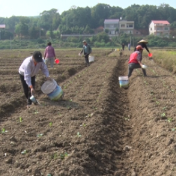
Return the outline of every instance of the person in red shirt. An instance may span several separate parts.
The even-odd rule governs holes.
[[[134,69],[141,68],[142,68],[143,74],[144,76],[148,76],[146,74],[146,70],[144,69],[143,68],[141,60],[142,62],[142,53],[143,49],[142,46],[138,45],[137,47],[136,45],[136,51],[133,52],[130,56],[128,64],[129,64],[128,75],[128,77],[130,77]]]

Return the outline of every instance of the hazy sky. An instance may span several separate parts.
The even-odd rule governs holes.
[[[69,10],[71,6],[84,7],[88,6],[91,7],[95,6],[96,4],[101,3],[107,4],[111,6],[118,6],[124,9],[125,8],[133,4],[146,5],[147,2],[150,5],[154,5],[158,6],[163,3],[169,4],[172,7],[176,9],[176,0],[168,0],[164,2],[160,0],[149,0],[145,1],[137,0],[133,1],[127,0],[87,0],[89,1],[83,0],[47,0],[49,1],[43,0],[0,0],[0,17],[10,17],[14,15],[17,16],[37,16],[42,12],[45,10],[49,10],[53,8],[58,9],[58,10],[60,14],[64,11]]]

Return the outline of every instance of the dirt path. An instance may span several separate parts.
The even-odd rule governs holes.
[[[70,176],[74,175],[83,176],[99,176],[103,175],[112,176],[172,176],[176,175],[175,166],[175,133],[176,129],[175,118],[176,112],[175,108],[176,104],[174,101],[176,97],[175,81],[176,77],[168,72],[157,66],[155,63],[144,58],[144,62],[148,67],[147,71],[148,77],[143,78],[141,70],[135,70],[130,80],[130,85],[129,89],[120,89],[118,82],[118,76],[127,75],[127,61],[129,53],[119,58],[118,53],[112,57],[103,56],[103,54],[97,58],[96,62],[85,68],[79,66],[79,61],[73,70],[70,66],[61,72],[57,69],[52,71],[53,76],[55,76],[57,81],[62,81],[61,85],[65,93],[64,101],[56,102],[52,102],[44,95],[40,94],[39,99],[42,106],[34,106],[28,111],[23,109],[19,106],[9,115],[2,121],[0,126],[2,130],[0,137],[0,175],[5,176],[15,176],[20,175],[29,176],[33,175],[38,176],[50,174],[53,176]],[[75,69],[77,73],[71,76]],[[64,67],[68,64],[63,64]]]

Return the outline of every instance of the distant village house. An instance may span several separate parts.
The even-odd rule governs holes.
[[[152,35],[158,36],[169,37],[170,35],[170,23],[168,21],[164,20],[152,20],[150,24],[149,25],[149,34]]]

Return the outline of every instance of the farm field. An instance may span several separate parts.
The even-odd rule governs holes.
[[[32,105],[31,109],[26,109],[26,103],[23,92],[18,73],[18,69],[22,61],[25,57],[29,56],[32,50],[27,50],[1,51],[0,61],[0,73],[1,77],[0,86],[0,128],[1,132],[0,137],[0,176],[7,176],[91,176],[176,176],[176,148],[175,144],[176,122],[176,90],[175,86],[176,80],[176,76],[157,65],[154,61],[144,57],[142,62],[148,66],[147,73],[148,77],[143,77],[140,69],[134,71],[130,79],[130,85],[128,89],[123,89],[119,87],[118,78],[120,76],[127,75],[128,60],[130,52],[126,50],[120,58],[119,52],[108,49],[93,49],[93,54],[96,60],[89,67],[85,67],[84,58],[78,56],[79,50],[56,50],[56,54],[60,60],[59,64],[55,65],[54,69],[49,68],[50,76],[55,79],[62,88],[65,94],[64,100],[55,102],[50,100],[39,90],[45,78],[40,73],[37,77],[36,86],[37,98],[41,105],[37,106]]]

